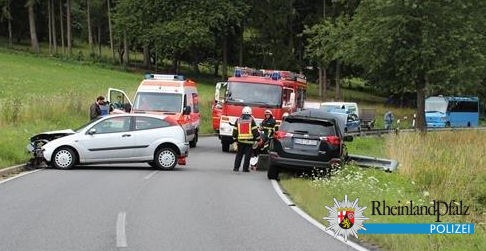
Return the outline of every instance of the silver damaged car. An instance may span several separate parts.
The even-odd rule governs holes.
[[[27,146],[28,151],[32,153],[33,159],[38,163],[43,162],[59,169],[69,169],[76,165],[104,163],[120,163],[145,162],[156,168],[165,169],[173,169],[177,164],[185,165],[189,150],[189,146],[185,139],[185,132],[178,122],[166,116],[143,114],[118,114],[101,117],[89,122],[76,130],[65,130],[46,132],[31,137],[30,142]]]

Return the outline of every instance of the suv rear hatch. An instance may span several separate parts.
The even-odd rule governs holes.
[[[294,118],[288,117],[282,124],[279,130],[275,133],[274,142],[274,149],[281,157],[326,162],[330,161],[333,158],[339,158],[341,154],[341,139],[338,135],[337,130],[339,130],[336,126],[334,120],[314,120],[307,118]]]

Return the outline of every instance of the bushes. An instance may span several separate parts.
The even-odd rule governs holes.
[[[2,119],[0,122],[0,127],[3,123],[3,125],[8,124],[17,124],[20,120],[22,108],[22,102],[20,97],[12,97],[6,99],[2,102],[1,103],[1,113]]]

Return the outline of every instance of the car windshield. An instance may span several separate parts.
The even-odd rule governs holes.
[[[85,128],[87,126],[91,124],[96,121],[101,120],[99,119],[104,118],[100,116],[86,123],[74,130],[76,132],[78,132]]]
[[[263,84],[258,84],[243,82],[229,82],[228,87],[226,99],[228,103],[250,104],[261,105],[268,107],[279,107],[282,102],[282,89],[279,85]]]
[[[430,98],[425,100],[425,112],[440,112],[444,113],[446,112],[448,103],[444,99],[440,98]]]
[[[182,99],[183,95],[178,93],[164,93],[142,92],[138,92],[135,98],[134,105],[133,109],[139,110],[161,112],[182,112]]]
[[[320,108],[321,109],[327,112],[340,113],[347,114],[346,109],[342,108],[342,106],[338,105],[321,105]]]
[[[315,121],[305,121],[298,119],[297,120],[291,119],[287,119],[282,125],[279,130],[291,133],[306,134],[316,136],[323,136],[336,135],[334,124],[329,122]]]

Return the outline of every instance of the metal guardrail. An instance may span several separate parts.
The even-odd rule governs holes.
[[[404,132],[414,132],[418,130],[414,129],[402,129],[397,128],[389,130],[385,129],[380,129],[362,130],[359,132],[354,132],[348,133],[345,135],[358,136],[380,136],[383,134],[396,133],[396,134]],[[486,130],[486,127],[450,127],[446,128],[427,128],[428,133],[429,132],[444,131],[454,131],[475,130]]]
[[[349,154],[349,160],[350,162],[362,167],[383,169],[383,171],[390,172],[395,171],[398,167],[398,161],[373,157],[358,155],[353,155]]]

